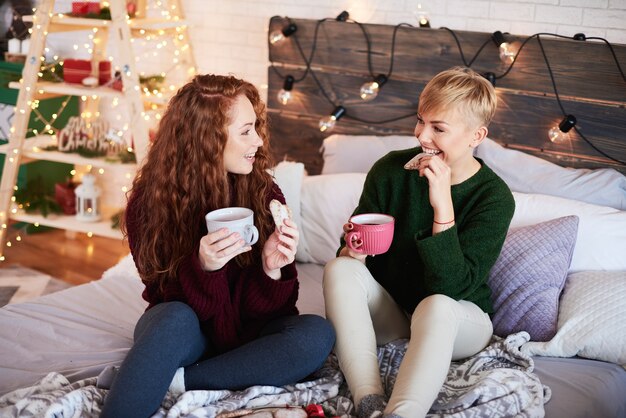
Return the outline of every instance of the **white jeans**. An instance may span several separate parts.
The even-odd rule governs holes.
[[[377,359],[376,346],[401,338],[410,338],[408,348],[400,367],[394,388],[385,412],[397,414],[405,418],[425,417],[445,380],[451,361],[468,357],[483,349],[489,343],[493,330],[490,318],[476,305],[467,301],[457,301],[445,295],[432,295],[420,302],[410,319],[383,287],[378,284],[364,264],[350,257],[339,257],[329,262],[325,267],[323,284],[327,318],[333,325],[337,335],[335,351],[356,405],[365,396],[371,394],[384,394]]]

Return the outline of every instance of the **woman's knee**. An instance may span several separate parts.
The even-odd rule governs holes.
[[[363,276],[363,270],[367,270],[366,266],[361,262],[350,257],[337,257],[327,263],[324,269],[323,282],[323,286],[325,297],[336,292],[345,295],[346,290],[352,293],[355,287],[359,286]]]
[[[297,326],[293,328],[296,334],[293,338],[301,347],[301,351],[311,357],[311,360],[321,365],[326,358],[330,353],[335,343],[335,333],[334,329],[328,320],[320,316],[311,314],[305,314],[297,316]]]
[[[149,328],[153,329],[157,329],[162,333],[168,335],[174,335],[181,332],[187,333],[195,328],[199,328],[199,321],[197,315],[190,306],[182,302],[175,301],[162,303],[155,306],[146,312],[138,324],[135,331],[135,338],[141,335],[145,329]]]
[[[455,315],[457,301],[443,294],[434,294],[423,299],[418,305],[412,315],[411,322],[412,327],[416,321],[424,321],[424,320],[441,322],[442,321],[454,321],[456,314]]]
[[[326,350],[330,351],[334,345],[336,336],[334,328],[328,320],[320,316],[311,314],[300,315],[302,325],[301,326],[301,332],[306,335],[310,336],[314,336],[317,341],[319,341],[322,350]]]

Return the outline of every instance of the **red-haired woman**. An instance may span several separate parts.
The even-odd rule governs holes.
[[[148,417],[156,411],[168,390],[178,394],[188,390],[228,389],[235,390],[258,384],[280,386],[297,382],[319,368],[334,346],[334,331],[326,319],[313,315],[299,315],[295,305],[298,295],[298,282],[294,259],[299,236],[296,224],[288,219],[280,229],[275,227],[268,206],[273,198],[285,203],[282,193],[266,170],[270,165],[266,110],[257,90],[252,84],[230,76],[200,75],[182,87],[170,101],[146,160],[135,179],[126,210],[125,231],[136,266],[145,285],[143,297],[150,304],[136,325],[133,346],[119,369],[108,369],[99,377],[99,387],[110,386],[101,417]],[[232,206],[246,207],[253,210],[259,234],[258,244],[247,246],[240,235],[224,229],[208,234],[204,215],[213,210]]]

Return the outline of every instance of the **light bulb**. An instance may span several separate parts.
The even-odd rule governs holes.
[[[549,136],[550,141],[554,143],[563,143],[569,141],[569,132],[566,133],[561,131],[558,126],[557,124],[550,129],[548,134]]]
[[[504,35],[501,31],[497,31],[492,34],[492,39],[495,44],[499,49],[499,54],[500,60],[504,63],[509,63],[509,64],[513,62],[518,49],[516,45],[518,43],[510,43],[506,41]]]
[[[287,105],[291,99],[292,97],[291,91],[283,89],[282,89],[278,92],[277,97],[278,101],[283,105]]]
[[[284,79],[283,88],[278,92],[277,97],[278,101],[285,106],[291,100],[292,96],[291,89],[292,91],[293,85],[295,80],[293,76],[289,75]]]
[[[269,40],[270,44],[274,45],[283,41],[285,38],[290,36],[297,31],[297,26],[293,23],[291,23],[284,28],[272,31],[269,36]]]
[[[414,14],[417,18],[419,27],[422,28],[430,28],[429,16],[429,12],[422,9],[422,5],[418,3],[417,8],[417,9],[414,13]]]
[[[283,35],[281,30],[276,30],[272,32],[271,32],[269,36],[269,42],[273,45],[280,42],[285,39],[284,35]]]
[[[500,53],[499,51],[500,60],[505,63],[512,63],[514,60],[516,53],[515,48],[510,43],[506,42],[505,42],[500,45],[499,49]]]
[[[360,97],[365,101],[370,101],[377,97],[380,89],[387,81],[387,77],[383,74],[379,74],[373,81],[367,82],[362,85],[360,89]]]
[[[333,129],[335,125],[336,121],[336,118],[332,115],[330,115],[320,119],[319,124],[319,128],[321,132],[325,132]]]
[[[556,143],[562,143],[570,141],[570,130],[575,126],[576,122],[576,118],[572,115],[566,115],[559,124],[554,126],[549,130],[548,135],[551,142]]]
[[[370,81],[372,82],[367,82],[362,85],[360,89],[360,95],[363,100],[368,101],[372,100],[378,95],[379,87],[378,83],[375,81]]]
[[[319,128],[321,132],[329,131],[333,129],[335,125],[337,120],[344,116],[346,109],[342,106],[337,106],[329,116],[324,117],[320,119],[319,124]]]

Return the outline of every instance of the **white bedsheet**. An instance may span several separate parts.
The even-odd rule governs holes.
[[[0,395],[16,389],[32,385],[51,372],[60,372],[72,382],[96,376],[106,365],[120,364],[132,343],[132,333],[137,320],[147,306],[141,297],[142,286],[131,258],[127,257],[104,274],[103,279],[39,298],[33,301],[0,308]],[[624,416],[626,405],[621,395],[626,389],[626,372],[615,364],[575,358],[557,359],[540,359],[536,366],[541,377],[552,389],[552,400],[545,405],[547,417],[561,418],[566,410],[568,417],[585,417],[597,412],[606,417]],[[297,305],[301,313],[325,314],[322,293],[322,265],[299,263],[300,293]],[[573,386],[571,382],[580,382]]]

